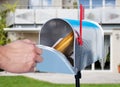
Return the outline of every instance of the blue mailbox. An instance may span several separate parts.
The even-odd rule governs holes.
[[[75,74],[76,75],[78,71],[80,71],[86,67],[87,66],[102,58],[103,58],[103,48],[104,42],[103,44],[104,38],[103,31],[100,25],[94,22],[85,20],[82,21],[82,35],[83,45],[79,45],[77,39],[78,38],[80,34],[79,35],[80,30],[79,29],[80,25],[80,21],[78,20],[65,19],[55,18],[56,19],[52,19],[46,22],[41,29],[40,34],[40,44],[38,47],[44,50],[43,51],[42,57],[44,58],[44,61],[42,63],[38,63],[37,66],[37,70],[40,71],[48,72],[63,73]],[[64,53],[54,48],[54,45],[58,44],[60,39],[63,39],[72,32],[73,39],[71,43]],[[66,42],[67,42],[67,39],[60,45],[60,46]],[[65,47],[62,48],[65,49]]]

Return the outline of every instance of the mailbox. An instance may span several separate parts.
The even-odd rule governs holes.
[[[102,58],[103,58],[103,39],[104,41],[103,31],[101,27],[101,26],[94,22],[85,20],[82,20],[82,36],[83,44],[81,45],[79,45],[77,38],[79,37],[80,33],[79,26],[80,28],[80,22],[79,20],[63,19],[58,18],[54,18],[46,22],[43,26],[40,31],[40,44],[38,47],[44,50],[42,56],[44,60],[42,63],[38,63],[37,66],[37,70],[47,72],[64,73],[77,74],[77,72],[82,70],[83,69],[87,66]],[[69,39],[70,38],[72,39]]]

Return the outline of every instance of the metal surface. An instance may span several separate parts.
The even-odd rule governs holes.
[[[60,52],[50,47],[45,46],[41,45],[37,46],[43,50],[43,54],[42,55],[44,59],[45,60],[41,63],[37,64],[37,70],[43,71],[46,72],[54,72],[58,73],[56,72],[63,73],[74,74],[73,68],[64,55]]]
[[[57,19],[52,19],[45,23],[41,30],[40,35],[40,45],[44,45],[41,47],[44,51],[42,56],[45,58],[45,59],[42,64],[38,64],[37,69],[41,71],[52,72],[56,72],[61,73],[59,72],[66,73],[72,73],[76,74],[77,72],[82,70],[83,69],[87,66],[102,58],[103,58],[103,31],[102,29],[97,23],[89,21],[83,20],[82,26],[83,28],[83,44],[81,47],[78,43],[76,39],[78,37],[79,33],[79,20],[62,19],[56,18]],[[75,33],[74,34],[74,39],[72,43],[73,44],[68,50],[68,51],[72,50],[72,54],[68,54],[69,52],[64,53],[64,54],[59,51],[53,48],[53,45],[56,44],[57,41],[62,38],[64,38],[71,32]],[[53,51],[46,49],[46,47],[52,49],[54,49]],[[57,59],[59,60],[55,60],[55,58]],[[67,66],[64,66],[65,65]],[[67,68],[69,69],[66,69]],[[67,70],[69,71],[66,71]]]
[[[59,19],[54,19],[52,20],[51,20],[47,22],[44,24],[42,30],[41,28],[40,37],[40,44],[43,45],[51,47],[61,38],[63,38],[69,33],[72,31],[72,28],[68,25],[69,24],[64,21]]]

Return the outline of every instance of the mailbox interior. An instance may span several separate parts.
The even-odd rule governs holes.
[[[72,28],[66,21],[59,19],[53,19],[49,21],[42,27],[40,34],[40,45],[48,46],[49,47],[53,47],[58,41],[66,36],[71,32],[75,33],[74,32]],[[66,52],[67,53],[62,54],[65,55],[67,59],[70,63],[73,67],[74,65],[74,61],[73,57],[70,56],[75,53],[74,52],[73,50],[74,48],[74,39],[71,45],[70,45]]]

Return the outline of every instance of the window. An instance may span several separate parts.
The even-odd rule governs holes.
[[[101,7],[103,6],[103,0],[99,0],[95,1],[97,0],[92,0],[92,8]]]
[[[116,0],[105,0],[105,4],[106,8],[108,6],[115,6],[115,4]]]
[[[52,2],[51,0],[42,0],[43,2],[43,6],[47,7],[45,6],[51,6]]]
[[[95,62],[95,70],[110,70],[110,61],[111,63],[110,58],[110,35],[105,35],[104,38],[104,50],[105,58],[101,60]]]
[[[46,7],[44,8],[49,7],[52,5],[52,0],[29,0],[29,8],[36,9],[41,8],[43,8]]]
[[[88,66],[84,69],[87,70],[111,70],[111,66],[110,68],[111,64],[110,52],[111,54],[110,49],[110,39],[111,39],[110,35],[104,35],[104,52],[105,58],[97,61],[91,65]]]
[[[80,5],[81,4],[86,8],[96,8],[106,6],[106,7],[109,6],[115,6],[116,2],[116,0],[79,0]]]
[[[90,0],[79,0],[80,5],[81,4],[86,8],[90,8]]]

